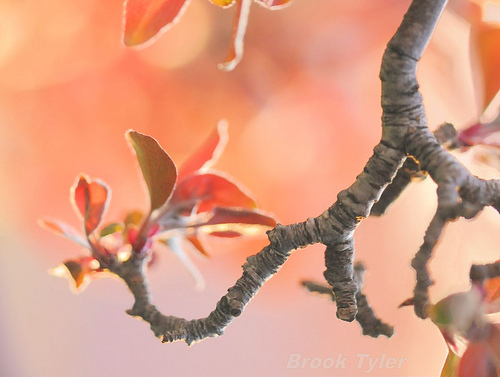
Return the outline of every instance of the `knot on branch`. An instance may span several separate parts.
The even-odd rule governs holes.
[[[243,312],[245,305],[243,296],[240,290],[234,287],[228,290],[228,294],[221,298],[221,310],[227,313],[233,317],[237,317]]]

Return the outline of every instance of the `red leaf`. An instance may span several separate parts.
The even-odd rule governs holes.
[[[59,266],[49,271],[53,275],[59,277],[64,277],[68,278],[71,287],[74,292],[80,292],[85,288],[91,278],[99,272],[102,272],[98,261],[92,257],[81,257],[74,260],[68,260]]]
[[[487,281],[484,285],[486,289],[487,293],[486,300],[489,302],[495,301],[496,299],[500,298],[500,278],[495,278]]]
[[[484,111],[500,89],[500,70],[497,68],[500,67],[500,26],[497,24],[481,22],[477,24],[473,25],[471,32],[471,42],[475,48],[481,70],[483,81],[483,101],[481,110]]]
[[[88,235],[94,231],[99,225],[106,210],[109,202],[110,190],[108,186],[103,182],[99,180],[93,180],[82,174],[77,179],[71,190],[72,194],[72,201],[76,208],[84,218],[84,227],[86,235]]]
[[[232,37],[231,40],[228,55],[224,63],[219,64],[219,68],[226,71],[233,70],[242,59],[243,53],[244,36],[246,31],[250,8],[252,0],[236,0],[237,5],[233,23]]]
[[[150,200],[150,205],[151,211],[158,209],[166,203],[170,196],[175,185],[177,174],[176,167],[170,156],[166,153],[155,139],[151,137],[129,129],[125,135],[136,153],[139,164],[149,192]]]
[[[202,146],[185,162],[179,170],[178,179],[180,181],[187,176],[199,170],[206,170],[216,163],[223,151],[228,141],[228,135],[227,131],[228,125],[226,121],[220,121],[217,126],[216,130],[212,133]]]
[[[199,239],[197,235],[186,235],[185,238],[201,253],[206,256],[210,256],[209,255],[200,239]]]
[[[409,306],[413,306],[414,304],[414,297],[411,297],[407,299],[401,303],[398,307],[398,309],[404,307]]]
[[[77,262],[72,260],[67,261],[62,264],[66,267],[74,281],[76,289],[77,288],[78,288],[82,285],[85,275],[85,273],[80,263]]]
[[[138,230],[136,227],[132,226],[131,226],[127,228],[127,232],[126,237],[128,243],[132,245],[134,245],[137,239],[138,235]]]
[[[127,0],[125,4],[125,19],[124,36],[123,40],[125,45],[129,46],[133,46],[141,44],[147,41],[156,35],[161,31],[165,31],[167,26],[172,24],[181,14],[188,2],[185,0]]]
[[[211,216],[207,221],[194,225],[202,231],[214,236],[231,238],[243,235],[251,235],[262,232],[264,227],[266,229],[274,228],[277,224],[276,220],[271,216],[257,210],[251,210],[240,208],[231,208],[215,207],[211,212]]]
[[[254,225],[262,225],[270,227],[275,227],[277,224],[276,220],[270,215],[258,210],[250,210],[242,208],[213,207],[210,219],[201,225],[213,225],[234,223]]]
[[[80,174],[76,181],[70,190],[71,194],[70,196],[71,202],[74,206],[76,212],[83,218],[85,217],[86,207],[86,189],[88,185],[88,178],[84,174]]]
[[[490,359],[490,355],[486,345],[481,342],[470,342],[460,362],[459,367],[458,377],[497,377],[496,368]]]
[[[174,192],[170,203],[175,206],[179,206],[189,213],[197,203],[198,205],[198,213],[209,211],[216,206],[229,207],[239,207],[253,209],[257,207],[255,201],[245,189],[240,185],[219,174],[211,173],[205,174],[194,174],[189,176],[179,183]]]
[[[75,229],[69,225],[61,221],[55,220],[39,219],[38,223],[41,226],[56,233],[57,234],[65,237],[75,242],[81,246],[89,249],[90,247],[87,241],[81,237],[80,233]]]

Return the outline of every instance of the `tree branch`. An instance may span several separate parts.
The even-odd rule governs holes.
[[[388,208],[400,195],[412,181],[420,181],[428,177],[427,171],[422,170],[420,163],[414,156],[409,155],[402,166],[398,171],[392,182],[389,184],[383,192],[380,198],[373,206],[370,213],[370,216],[380,216],[384,215]],[[452,150],[463,146],[462,142],[458,139],[458,133],[452,124],[448,123],[444,123],[433,133],[440,145],[445,146],[447,150]]]
[[[356,297],[358,309],[356,320],[360,325],[363,331],[363,335],[367,335],[375,338],[381,335],[388,337],[391,337],[394,333],[394,328],[380,320],[375,314],[366,297],[361,291],[364,285],[364,274],[366,270],[364,264],[359,262],[354,265],[354,280],[359,288]],[[316,293],[327,297],[336,302],[336,297],[331,287],[311,281],[301,281],[302,286],[312,293]]]
[[[472,282],[478,282],[482,283],[486,280],[500,277],[500,262],[496,261],[498,262],[482,265],[472,265],[470,271],[470,278]]]
[[[286,226],[280,225],[268,233],[270,243],[256,255],[249,257],[243,267],[243,274],[220,300],[213,311],[206,318],[190,320],[163,315],[151,304],[144,272],[145,258],[137,254],[124,263],[113,260],[109,268],[126,282],[135,298],[134,306],[127,313],[149,322],[155,335],[167,342],[183,340],[190,344],[208,337],[221,335],[228,324],[241,313],[267,279],[273,276],[286,261],[293,250],[317,243],[326,245],[324,277],[330,285],[337,304],[337,317],[345,321],[359,320],[365,333],[374,336],[380,334],[391,335],[392,329],[377,319],[360,290],[363,277],[356,277],[354,266],[354,231],[362,220],[370,214],[372,207],[392,180],[408,155],[413,156],[413,163],[426,172],[437,183],[438,209],[427,230],[423,244],[412,262],[417,274],[415,293],[415,312],[422,318],[426,317],[425,308],[428,302],[428,287],[432,284],[427,265],[445,225],[460,216],[472,219],[488,204],[500,210],[500,181],[484,181],[473,176],[452,156],[442,148],[427,126],[427,122],[416,76],[417,63],[423,53],[447,0],[414,0],[395,35],[390,41],[383,56],[380,77],[382,84],[382,137],[363,170],[349,188],[340,192],[336,202],[321,215],[303,222]]]

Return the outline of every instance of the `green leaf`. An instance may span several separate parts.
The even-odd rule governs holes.
[[[460,357],[453,352],[449,347],[448,349],[448,354],[440,376],[443,377],[453,377],[457,376],[460,361]]]
[[[143,212],[139,210],[134,210],[126,214],[126,216],[124,220],[125,227],[128,228],[131,226],[134,226],[138,227],[140,225],[141,221],[144,216]]]
[[[170,156],[166,153],[155,139],[151,137],[132,130],[126,132],[126,137],[135,151],[141,170],[149,192],[151,211],[155,210],[163,206],[169,198],[174,188],[177,177],[177,170],[175,165]]]
[[[123,231],[125,227],[123,223],[110,223],[102,228],[100,232],[100,238],[104,237],[111,234],[118,232],[122,232]]]

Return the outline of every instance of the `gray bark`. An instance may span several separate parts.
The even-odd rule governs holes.
[[[381,215],[411,181],[412,176],[425,172],[437,183],[438,208],[428,227],[423,243],[412,262],[417,278],[414,294],[414,304],[416,315],[426,318],[425,306],[429,303],[428,288],[432,283],[428,268],[428,262],[447,223],[460,217],[473,218],[487,205],[500,210],[500,181],[485,181],[473,176],[439,144],[452,141],[454,133],[437,134],[439,141],[429,130],[416,76],[417,64],[431,36],[447,0],[414,0],[395,35],[388,44],[382,60],[380,75],[382,83],[382,137],[364,168],[350,187],[340,192],[336,202],[321,215],[296,224],[280,225],[268,232],[269,244],[257,254],[249,257],[243,267],[242,275],[219,301],[213,311],[205,318],[189,320],[163,315],[150,301],[144,270],[145,259],[137,254],[126,262],[110,261],[109,269],[125,281],[135,298],[135,304],[127,313],[141,318],[150,323],[152,331],[165,342],[183,340],[189,344],[210,337],[221,335],[228,324],[241,314],[266,280],[273,276],[287,260],[292,251],[317,243],[325,244],[325,277],[330,286],[330,292],[337,304],[337,317],[346,321],[357,319],[363,328],[363,332],[372,336],[392,335],[392,328],[377,318],[360,289],[362,278],[356,275],[353,263],[355,253],[353,236],[359,223],[370,214]],[[474,267],[473,272],[476,280],[500,274],[498,267]],[[324,287],[312,285],[311,291],[327,292]],[[395,183],[381,196],[396,175]],[[382,196],[381,205],[371,208]]]

